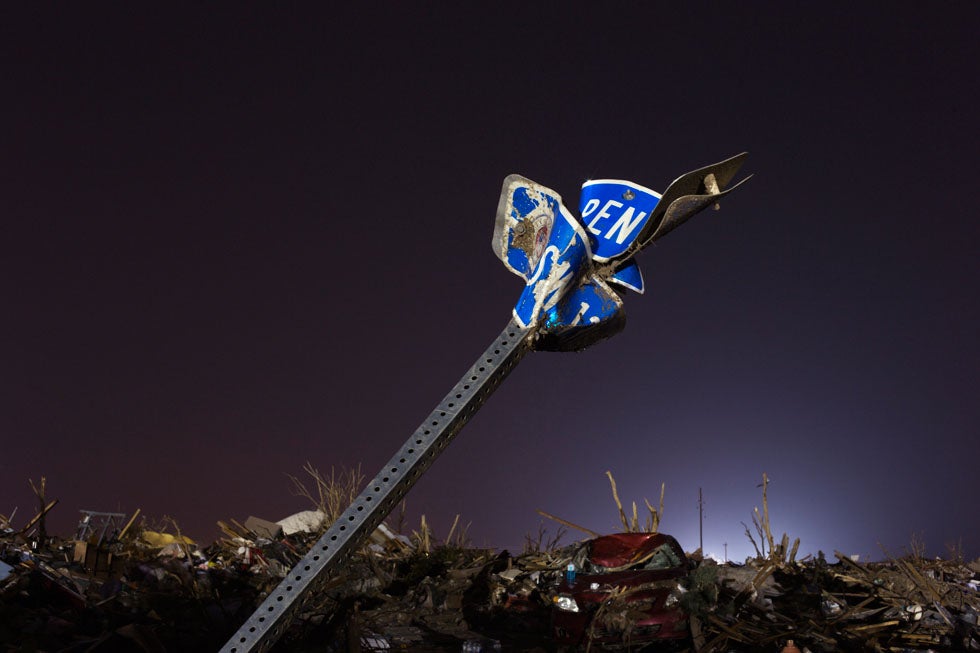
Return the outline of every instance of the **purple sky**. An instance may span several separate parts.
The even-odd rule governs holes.
[[[581,11],[495,3],[481,11],[386,3],[344,12],[194,8],[183,11],[59,6],[57,11],[23,15],[0,9],[0,75],[4,90],[0,136],[0,218],[3,224],[0,404],[0,512],[20,523],[35,512],[27,480],[45,475],[60,504],[51,515],[52,531],[71,533],[81,508],[173,516],[188,534],[210,542],[218,519],[281,518],[310,506],[290,493],[288,477],[309,461],[324,470],[355,465],[371,478],[505,325],[523,282],[505,270],[489,245],[501,180],[515,171],[559,191],[573,209],[586,178],[623,178],[660,190],[684,172],[747,150],[751,182],[638,257],[649,287],[645,296],[628,295],[626,332],[581,354],[531,353],[407,497],[410,517],[423,513],[442,535],[460,512],[474,542],[515,549],[540,523],[539,508],[603,532],[619,526],[604,472],[613,471],[624,500],[657,499],[661,482],[668,486],[663,529],[696,549],[698,488],[704,488],[706,551],[741,559],[752,552],[741,524],[761,502],[760,475],[769,473],[773,529],[802,539],[802,552],[903,553],[914,534],[938,555],[951,543],[980,556],[978,487],[980,235],[976,212],[978,3],[906,8],[897,2],[813,7],[646,4],[642,7]]]

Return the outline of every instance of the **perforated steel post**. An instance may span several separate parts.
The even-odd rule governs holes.
[[[521,328],[512,320],[496,339],[357,498],[316,543],[220,651],[226,653],[265,652],[279,639],[303,604],[364,541],[391,511],[509,373],[530,349],[533,331]]]

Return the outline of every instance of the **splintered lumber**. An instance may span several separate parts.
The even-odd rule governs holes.
[[[57,505],[59,501],[58,499],[54,499],[47,504],[30,520],[18,531],[22,534],[26,533],[52,509]]]
[[[870,624],[853,626],[847,626],[843,629],[853,633],[860,632],[866,632],[874,630],[879,630],[899,625],[901,622],[898,620],[891,620],[874,624]]]
[[[763,480],[762,486],[763,490],[763,503],[764,517],[763,524],[766,538],[770,548],[770,555],[772,555],[775,547],[773,535],[771,531],[768,505],[767,492],[769,481],[767,474],[764,472],[762,476]]]
[[[740,622],[730,625],[725,622],[721,619],[714,615],[708,615],[708,621],[710,624],[729,637],[741,642],[751,642],[740,630],[747,629],[747,624]],[[709,645],[716,643],[713,640]]]
[[[623,509],[622,504],[618,495],[617,488],[614,478],[610,471],[607,471],[606,474],[609,479],[614,500],[618,509],[619,515],[625,531],[630,533],[632,530],[631,525],[626,516]]]
[[[539,509],[535,512],[544,517],[552,520],[567,527],[583,532],[594,538],[599,537],[601,534],[589,529],[558,517]]]
[[[760,569],[751,582],[752,588],[757,591],[765,582],[767,578],[775,572],[778,566],[774,561],[770,560]]]
[[[876,608],[868,610],[864,608],[875,601],[875,597],[869,597],[856,605],[849,608],[836,617],[835,621],[849,621],[868,618],[876,613],[884,611],[886,608]],[[828,594],[843,606],[844,602]]]
[[[126,524],[119,534],[117,538],[118,540],[122,540],[125,535],[133,524],[141,512],[141,508],[137,508],[130,519]]]
[[[231,538],[234,539],[248,539],[243,532],[237,530],[231,525],[223,521],[217,521],[217,524],[221,531]]]
[[[808,619],[807,623],[810,629],[806,631],[806,636],[832,646],[837,646],[838,642],[836,638],[827,635],[821,631],[821,626],[812,619]]]
[[[242,533],[246,535],[245,539],[254,540],[258,539],[258,535],[249,528],[235,519],[231,519],[232,524]]]
[[[790,564],[795,564],[798,551],[801,542],[800,538],[796,538],[791,549],[788,560]]]

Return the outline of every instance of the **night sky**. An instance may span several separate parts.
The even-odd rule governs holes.
[[[937,555],[956,545],[970,558],[980,555],[980,377],[980,230],[977,213],[979,3],[862,3],[650,3],[584,10],[560,3],[486,4],[358,3],[340,11],[317,4],[271,8],[61,4],[44,12],[0,10],[0,213],[1,223],[0,512],[22,525],[37,510],[27,481],[45,476],[57,505],[48,530],[71,534],[82,509],[167,515],[204,544],[217,537],[216,520],[278,519],[312,506],[291,494],[289,478],[308,461],[323,470],[360,467],[370,479],[505,326],[523,285],[492,253],[490,239],[502,179],[517,172],[558,191],[574,211],[585,179],[622,178],[662,191],[678,175],[748,150],[748,184],[638,256],[648,292],[626,296],[627,330],[581,354],[530,353],[408,496],[409,527],[423,514],[441,536],[459,512],[473,543],[520,550],[525,534],[558,527],[535,514],[538,508],[601,532],[620,529],[605,471],[613,471],[623,500],[656,502],[666,482],[664,529],[690,550],[698,548],[698,488],[705,500],[704,543],[706,552],[741,560],[753,551],[745,533],[767,472],[773,529],[802,539],[802,553],[904,554],[915,537]]]

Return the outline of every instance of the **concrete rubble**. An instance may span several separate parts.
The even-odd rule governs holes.
[[[6,651],[217,651],[313,543],[326,524],[314,510],[273,522],[257,518],[219,523],[224,537],[204,548],[178,532],[152,529],[132,516],[89,512],[73,538],[41,537],[35,521],[16,531],[7,519],[0,521],[0,646]],[[699,653],[781,651],[790,639],[803,651],[980,651],[980,563],[907,557],[862,564],[842,555],[797,561],[777,545],[775,554],[753,558],[744,564],[721,564],[693,552],[689,576],[681,582],[693,636],[680,648]],[[382,525],[342,575],[331,579],[322,593],[312,598],[273,651],[554,651],[550,622],[555,587],[578,545],[550,548],[531,544],[519,555],[432,541],[429,536],[403,536]]]

